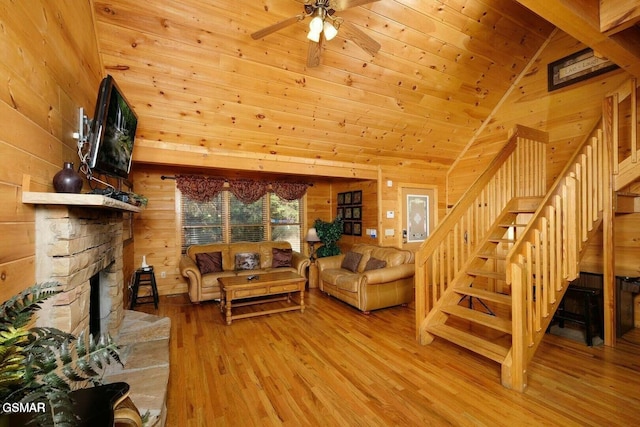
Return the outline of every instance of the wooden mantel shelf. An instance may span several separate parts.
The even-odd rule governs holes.
[[[97,194],[82,194],[60,193],[38,192],[27,192],[22,192],[22,202],[27,204],[48,205],[62,205],[84,207],[89,207],[134,212],[141,212],[142,208],[112,198]]]

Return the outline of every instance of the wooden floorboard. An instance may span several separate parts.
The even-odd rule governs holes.
[[[640,416],[640,334],[637,329],[625,335],[616,348],[602,347],[589,348],[582,343],[550,335],[545,337],[530,368],[528,389],[523,395],[501,387],[499,365],[440,339],[427,346],[418,345],[415,339],[413,310],[409,306],[374,311],[368,317],[355,309],[313,289],[306,294],[306,312],[290,312],[234,321],[229,327],[225,323],[216,302],[191,305],[185,295],[162,297],[157,311],[150,305],[137,306],[138,310],[170,317],[172,321],[171,342],[171,368],[168,398],[168,426],[345,426],[504,425],[621,426],[636,425]]]

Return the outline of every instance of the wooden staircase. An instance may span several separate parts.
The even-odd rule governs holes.
[[[503,363],[508,355],[511,344],[510,339],[503,339],[512,332],[511,312],[512,300],[506,277],[505,263],[508,252],[515,244],[519,235],[526,227],[529,219],[535,212],[542,198],[538,197],[513,198],[494,222],[461,271],[449,286],[449,290],[437,301],[426,320],[425,325],[426,333],[446,339],[499,363]]]
[[[544,163],[547,135],[519,125],[511,135],[507,143],[487,169],[467,191],[416,253],[416,338],[424,345],[438,337],[450,341],[501,364],[503,386],[520,391],[526,390],[528,366],[570,282],[579,275],[579,263],[588,242],[603,222],[603,239],[611,244],[614,195],[610,188],[619,189],[614,177],[627,184],[640,176],[640,169],[621,164],[622,175],[610,166],[616,159],[609,147],[620,147],[618,138],[617,96],[611,96],[605,100],[603,118],[578,148],[555,183],[547,190]],[[631,89],[633,117],[637,114],[635,89]],[[636,122],[632,120],[630,135],[636,137]],[[605,268],[605,275],[613,284],[613,273]],[[635,140],[630,151],[638,154]]]
[[[527,223],[523,218],[533,214],[542,199],[538,197],[514,198],[498,217],[483,240],[478,244],[478,248],[449,287],[449,291],[437,302],[427,320],[425,328],[427,333],[443,338],[476,352],[499,363],[503,363],[509,352],[510,340],[505,342],[499,338],[511,333],[512,327],[510,315],[512,302],[510,292],[506,285],[507,281],[505,267],[506,255],[516,242],[518,234],[526,227]],[[486,337],[479,336],[477,328],[473,329],[472,325],[484,327]]]

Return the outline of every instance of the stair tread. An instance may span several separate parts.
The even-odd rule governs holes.
[[[506,259],[506,255],[502,254],[486,253],[479,253],[475,256],[478,258],[489,259],[504,260]]]
[[[508,228],[511,227],[525,227],[529,224],[525,223],[502,223],[497,225],[500,227]]]
[[[480,324],[501,332],[510,333],[512,332],[512,325],[510,320],[471,309],[458,305],[449,305],[441,308],[442,311],[448,314],[472,321],[475,323]]]
[[[427,327],[427,331],[432,334],[447,340],[499,363],[503,363],[509,351],[509,349],[495,343],[447,325],[441,324]]]
[[[490,278],[500,280],[506,280],[506,275],[507,274],[498,272],[481,270],[473,269],[471,269],[466,271],[467,274],[473,276],[478,276]]]
[[[508,306],[511,306],[512,300],[510,295],[501,294],[481,289],[470,287],[464,287],[460,288],[454,288],[454,291],[459,294],[478,298],[480,299],[489,301]]]
[[[515,243],[515,240],[511,239],[497,238],[489,238],[488,241],[495,243]]]

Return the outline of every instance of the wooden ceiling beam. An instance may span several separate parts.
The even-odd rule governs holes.
[[[636,33],[626,34],[624,38],[617,37],[611,37],[607,34],[601,32],[599,23],[594,18],[594,7],[599,7],[599,2],[592,0],[561,0],[550,2],[546,0],[516,0],[522,5],[597,52],[601,53],[625,70],[636,77],[640,77],[640,58],[636,49],[630,49],[629,37],[635,38]],[[639,38],[634,44],[640,44]]]
[[[600,0],[600,30],[604,33],[610,34],[619,32],[628,28],[633,27],[636,23],[640,22],[640,5],[637,0]]]
[[[136,139],[136,148],[133,155],[133,161],[139,163],[200,168],[230,169],[274,173],[284,173],[305,176],[315,176],[368,179],[378,180],[378,167],[373,165],[366,165],[344,162],[299,158],[288,156],[269,156],[249,152],[237,153],[229,151],[223,155],[219,152],[212,152],[202,147],[187,146],[183,144],[164,143],[160,144],[154,141],[140,140]]]

